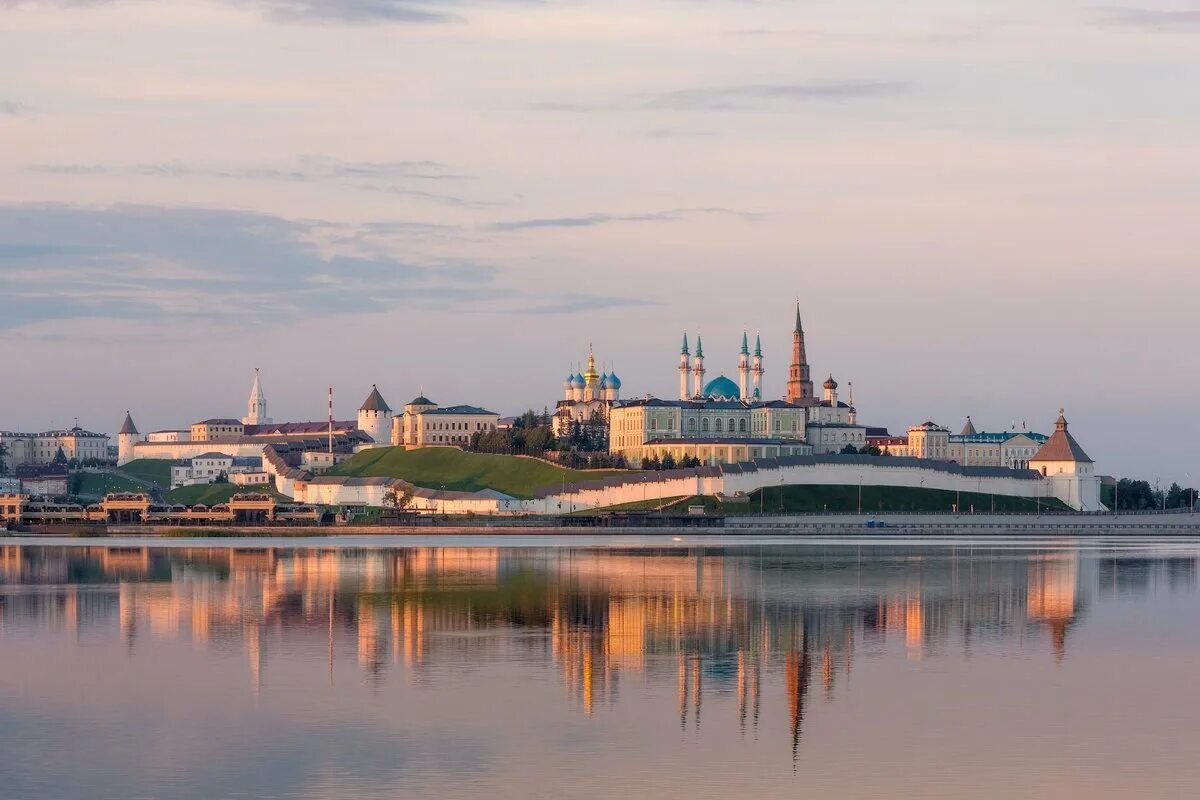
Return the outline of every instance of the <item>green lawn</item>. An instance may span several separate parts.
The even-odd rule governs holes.
[[[957,501],[962,513],[969,513],[973,505],[975,513],[998,512],[1036,512],[1038,504],[1036,499],[968,492],[912,487],[862,486],[862,513],[897,511],[950,511]],[[782,487],[782,511],[796,513],[828,511],[835,512],[851,512],[859,510],[859,487],[855,485],[793,485]],[[748,503],[719,503],[713,498],[704,498],[705,507],[729,514],[757,514],[761,508],[765,513],[778,513],[781,509],[780,488],[772,487],[751,493]],[[1057,499],[1042,499],[1042,510],[1071,510]]]
[[[365,450],[326,474],[362,477],[395,477],[425,488],[472,491],[488,488],[519,498],[531,498],[537,490],[561,487],[564,482],[595,480],[616,475],[637,474],[618,470],[581,471],[568,469],[539,460],[503,455],[466,452],[451,448],[423,448],[411,450],[393,447]]]
[[[136,459],[121,466],[118,471],[139,479],[156,484],[162,489],[170,488],[172,460],[166,459]]]
[[[235,494],[246,493],[265,493],[273,496],[277,499],[287,499],[275,493],[270,484],[259,486],[240,486],[228,483],[213,483],[215,484],[185,486],[174,489],[164,494],[164,499],[173,504],[193,505],[200,503],[207,505],[226,502]]]
[[[70,478],[70,495],[91,498],[99,498],[108,493],[123,492],[142,492],[146,491],[144,486],[122,475],[104,472],[100,473],[86,472],[74,473]]]

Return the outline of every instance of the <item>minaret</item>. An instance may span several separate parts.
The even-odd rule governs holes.
[[[762,394],[761,388],[762,376],[764,372],[761,345],[761,337],[756,334],[756,342],[752,361],[753,395],[753,400],[761,400]]]
[[[241,421],[246,425],[258,425],[271,422],[267,415],[267,404],[261,385],[259,368],[255,368],[255,374],[247,404],[247,416]]]
[[[750,353],[748,343],[747,333],[744,330],[738,361],[738,377],[739,397],[743,399],[749,398],[750,371]]]
[[[799,305],[797,303],[793,343],[792,363],[789,369],[789,376],[786,399],[789,403],[802,406],[813,406],[816,401],[814,395],[809,366],[807,361],[804,334],[801,321]]]
[[[139,433],[132,419],[129,411],[127,411],[126,419],[118,433],[118,458],[117,465],[121,466],[135,459],[134,445],[139,441]]]
[[[697,336],[696,352],[693,362],[693,368],[692,370],[694,391],[693,396],[699,398],[703,396],[704,377],[705,373],[704,364],[704,358],[701,337]]]
[[[680,400],[686,400],[689,398],[688,387],[688,376],[690,368],[690,355],[687,335],[685,330],[683,334],[682,348],[680,354],[680,363],[678,368],[679,374],[679,380]]]

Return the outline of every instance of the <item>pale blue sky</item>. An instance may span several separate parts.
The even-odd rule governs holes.
[[[567,371],[589,345],[621,374],[627,394],[673,395],[679,331],[704,335],[711,374],[733,371],[742,328],[763,333],[769,396],[784,391],[793,298],[801,298],[814,371],[854,383],[863,421],[899,429],[929,417],[957,429],[968,412],[980,427],[1049,426],[1061,405],[1102,471],[1185,479],[1199,435],[1195,311],[1200,230],[1200,2],[865,2],[342,0],[0,1],[0,357],[23,371],[19,387],[4,387],[0,427],[41,428],[72,421],[111,432],[128,406],[145,430],[241,411],[252,368],[259,365],[276,418],[321,417],[328,383],[349,412],[376,382],[396,407],[423,387],[438,402],[472,402],[506,413],[553,404]]]

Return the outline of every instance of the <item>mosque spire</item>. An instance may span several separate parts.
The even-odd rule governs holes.
[[[681,354],[684,355],[690,355],[689,348],[688,337],[686,331],[684,331],[683,334]]]
[[[749,347],[748,342],[747,333],[744,329],[740,353],[745,355],[749,355]]]

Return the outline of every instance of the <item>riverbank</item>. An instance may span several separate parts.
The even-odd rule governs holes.
[[[850,535],[960,535],[1000,536],[1056,534],[1089,536],[1145,534],[1193,536],[1200,535],[1200,513],[1095,515],[1024,515],[893,513],[885,514],[772,515],[733,517],[710,521],[723,523],[706,527],[684,524],[657,526],[618,523],[603,527],[564,526],[554,519],[475,521],[468,524],[451,521],[436,525],[413,527],[361,526],[315,527],[235,527],[189,528],[134,525],[93,528],[83,533],[56,525],[9,536],[36,538],[68,536],[177,539],[242,538],[284,538],[410,536],[428,537],[451,536],[657,536],[661,535],[716,536],[763,535],[773,536]]]

